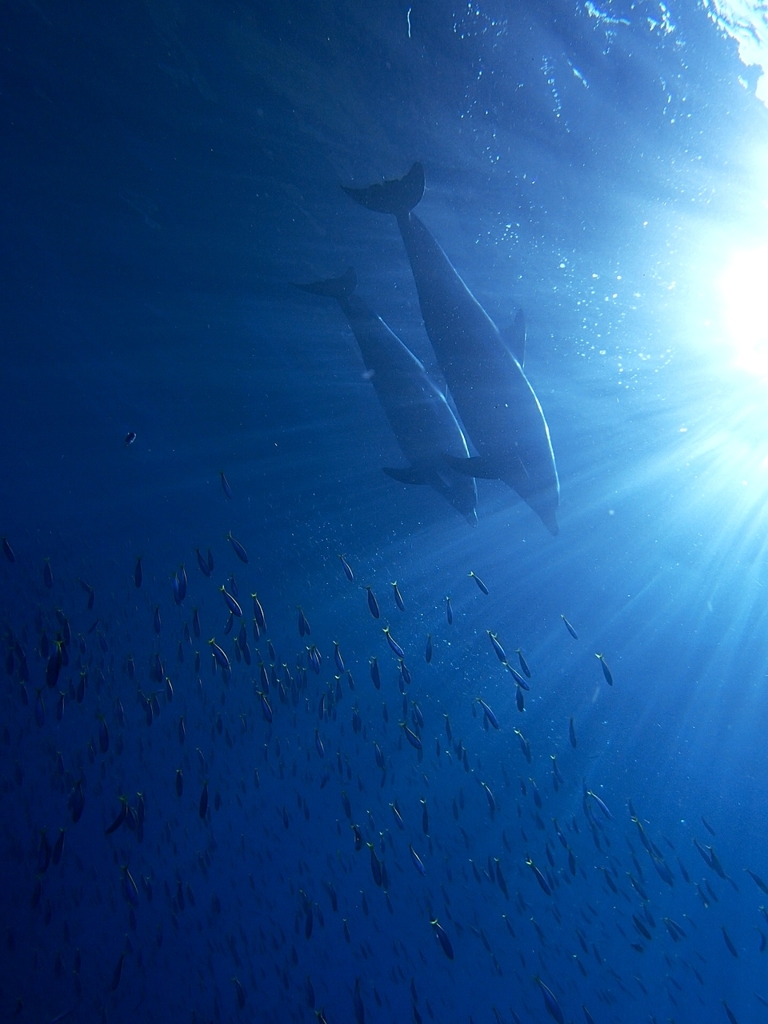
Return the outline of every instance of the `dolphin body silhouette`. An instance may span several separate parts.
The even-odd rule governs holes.
[[[463,424],[479,455],[465,460],[449,459],[453,469],[480,478],[498,478],[513,488],[536,513],[553,536],[558,533],[559,483],[549,431],[540,403],[523,370],[525,338],[519,339],[513,354],[496,326],[469,290],[429,231],[412,211],[422,197],[425,184],[423,166],[416,162],[405,177],[360,189],[344,187],[344,191],[367,209],[395,215],[409,257],[425,327]]]
[[[476,525],[476,487],[474,478],[454,470],[451,465],[454,460],[461,465],[468,461],[469,453],[465,437],[451,408],[418,359],[407,347],[355,292],[356,275],[351,267],[341,277],[298,285],[303,291],[336,298],[355,336],[371,381],[401,449],[409,463],[407,468],[384,468],[385,474],[403,483],[429,485],[454,506],[472,525]]]

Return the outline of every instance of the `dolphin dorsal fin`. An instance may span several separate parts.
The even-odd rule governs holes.
[[[522,368],[525,363],[525,353],[526,335],[525,318],[522,308],[518,312],[512,325],[502,329],[501,333],[505,344]]]

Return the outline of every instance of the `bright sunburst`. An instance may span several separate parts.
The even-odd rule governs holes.
[[[768,246],[734,251],[718,282],[723,308],[723,324],[727,334],[727,339],[735,354],[735,365],[755,375],[768,379]]]

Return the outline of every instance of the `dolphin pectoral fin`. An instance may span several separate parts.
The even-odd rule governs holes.
[[[452,490],[455,485],[455,480],[451,478],[450,466],[446,466],[435,465],[432,469],[433,478],[435,483],[439,483],[442,487],[448,491]]]
[[[548,511],[539,513],[541,519],[546,527],[553,536],[557,536],[559,532],[559,524],[558,526],[556,515],[554,511]]]
[[[503,459],[490,459],[477,456],[466,458],[461,458],[445,455],[444,458],[454,471],[480,479],[501,479],[523,484],[529,479],[529,475],[524,465],[519,457],[515,455]]]
[[[478,456],[461,458],[445,454],[443,457],[446,463],[456,472],[468,476],[479,478],[493,479],[497,477],[495,469],[489,461]]]
[[[430,482],[423,469],[418,467],[394,468],[383,467],[383,472],[391,478],[401,483],[422,485]]]
[[[424,171],[421,163],[415,162],[405,177],[359,189],[342,186],[343,190],[352,198],[366,208],[378,212],[387,213],[399,216],[406,214],[418,204],[423,195],[425,184]]]
[[[506,346],[518,362],[521,368],[524,367],[525,359],[526,333],[525,318],[522,308],[517,314],[513,323],[510,327],[503,328],[500,333]]]
[[[348,297],[355,289],[357,281],[354,269],[350,266],[343,275],[337,278],[326,279],[304,284],[296,283],[295,287],[309,293],[331,297],[342,300]]]

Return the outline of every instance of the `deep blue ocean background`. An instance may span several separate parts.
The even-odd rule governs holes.
[[[0,530],[10,549],[0,553],[0,909],[0,1021],[70,1021],[541,1022],[768,1021],[768,558],[768,424],[765,351],[745,350],[721,281],[765,242],[768,217],[768,112],[755,96],[756,78],[707,4],[680,2],[232,2],[9,0],[0,8]],[[292,286],[355,266],[359,292],[440,381],[396,222],[353,204],[340,188],[401,176],[420,159],[428,185],[418,212],[491,317],[505,327],[523,307],[528,327],[526,370],[548,418],[561,481],[560,534],[554,538],[505,484],[481,479],[475,529],[429,488],[403,486],[381,472],[403,460],[339,307]],[[486,631],[495,632],[516,669],[520,647],[532,674],[521,713],[513,680],[495,655]],[[229,624],[221,585],[240,594],[251,665]],[[381,628],[387,624],[406,654],[407,684]],[[253,637],[252,592],[267,616],[266,636]],[[182,563],[189,578],[185,599],[173,591]],[[232,664],[228,672],[212,656],[214,636]],[[215,563],[210,579],[199,569],[195,548]],[[367,585],[382,608],[378,622],[368,610]],[[438,940],[435,918],[453,948],[451,961]],[[408,740],[403,721],[421,737],[421,755]],[[299,605],[312,633],[299,636]]]

